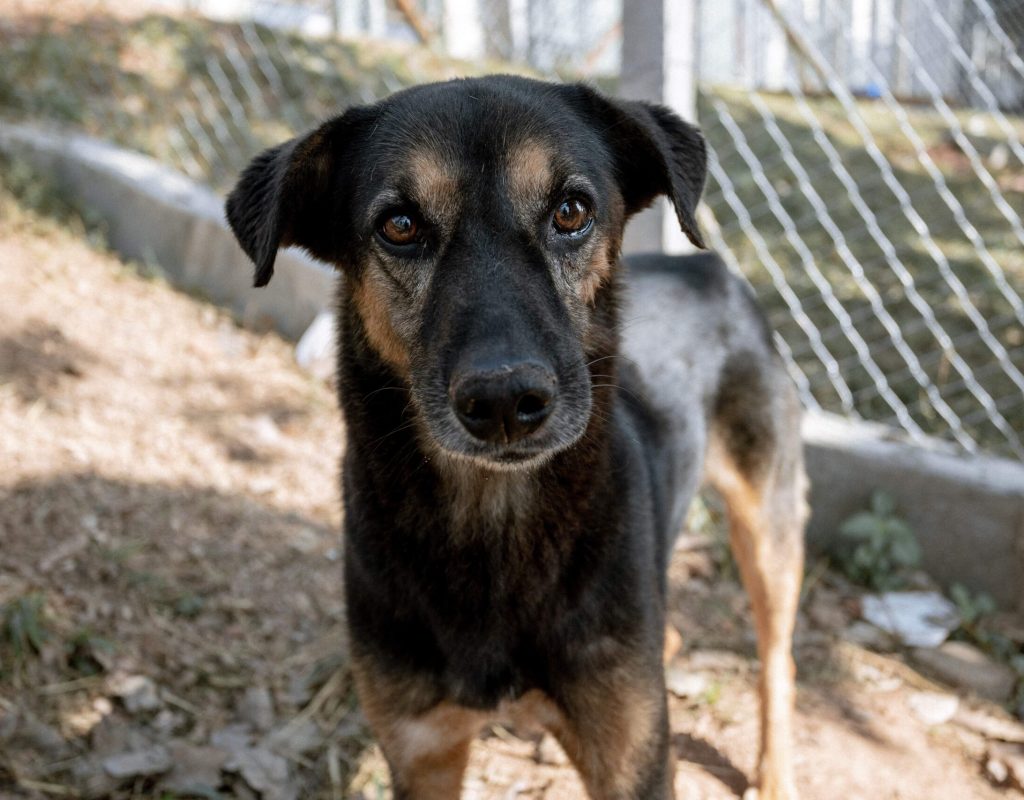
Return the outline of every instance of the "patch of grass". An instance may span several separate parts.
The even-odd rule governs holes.
[[[853,582],[878,591],[886,591],[901,588],[905,583],[907,573],[920,564],[921,550],[911,529],[896,513],[895,500],[887,493],[877,489],[871,496],[870,509],[854,514],[841,525],[840,532],[842,538],[834,553],[836,565]]]
[[[40,653],[51,635],[45,613],[46,598],[42,593],[32,592],[12,599],[0,607],[0,674],[16,670],[29,658]]]
[[[91,244],[102,249],[106,246],[106,229],[103,220],[95,213],[83,212],[70,202],[54,177],[39,170],[20,158],[0,151],[0,216],[6,224],[16,227],[26,227],[34,230],[52,225],[68,230],[75,235],[89,240]]]
[[[113,642],[97,634],[89,628],[81,628],[73,633],[65,643],[66,661],[68,668],[79,675],[86,676],[98,675],[105,671],[104,661],[115,649]]]
[[[0,115],[15,119],[43,119],[69,125],[153,156],[223,190],[256,152],[313,126],[351,105],[367,103],[416,83],[495,71],[517,71],[508,64],[463,62],[438,55],[426,48],[372,41],[308,38],[254,24],[223,23],[192,16],[150,15],[128,21],[97,14],[85,22],[71,25],[44,17],[28,18],[0,27],[0,48],[5,54],[5,68],[0,76]]]

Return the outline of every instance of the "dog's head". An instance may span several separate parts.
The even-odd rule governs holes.
[[[255,285],[270,281],[278,247],[295,244],[344,271],[364,340],[409,388],[427,435],[442,451],[496,466],[533,464],[577,441],[586,429],[590,415],[592,386],[611,371],[611,364],[590,365],[608,349],[607,329],[614,321],[608,289],[614,278],[625,220],[663,193],[672,200],[682,229],[696,245],[703,246],[694,215],[705,177],[706,150],[700,133],[665,108],[644,103],[612,101],[584,85],[558,85],[502,76],[421,86],[397,94],[374,106],[353,108],[309,134],[262,153],[247,168],[227,201],[227,216],[235,235],[256,266]]]

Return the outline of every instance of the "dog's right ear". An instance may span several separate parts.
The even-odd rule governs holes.
[[[340,161],[343,157],[357,117],[353,110],[331,120],[309,134],[287,141],[256,156],[243,172],[225,203],[227,220],[241,247],[255,264],[254,286],[264,287],[272,278],[278,248],[290,245],[299,245],[316,257],[327,260],[336,252],[340,234],[338,215],[332,214],[335,198],[332,188]]]
[[[681,229],[696,246],[704,248],[705,244],[696,219],[696,210],[705,182],[707,167],[707,146],[699,129],[681,119],[667,107],[644,102],[611,99],[585,84],[571,84],[559,88],[569,97],[573,107],[595,122],[611,148],[629,216],[646,207],[659,195],[665,195],[672,201]]]

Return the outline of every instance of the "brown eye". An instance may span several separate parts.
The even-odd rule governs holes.
[[[381,236],[389,243],[400,246],[414,243],[419,240],[420,226],[417,220],[413,215],[405,213],[399,213],[391,216],[386,219],[380,229]]]
[[[589,229],[593,216],[590,208],[584,201],[578,198],[567,198],[556,208],[553,219],[553,224],[556,230],[565,234],[579,234]]]

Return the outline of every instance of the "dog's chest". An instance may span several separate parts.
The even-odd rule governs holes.
[[[535,476],[526,472],[483,470],[477,465],[460,460],[446,459],[440,465],[443,496],[442,500],[447,510],[449,534],[456,539],[473,535],[515,536],[535,518],[539,496]]]

